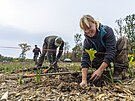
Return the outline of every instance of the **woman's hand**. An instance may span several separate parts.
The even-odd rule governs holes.
[[[90,79],[91,80],[95,81],[97,80],[101,77],[102,73],[104,72],[99,69],[97,69],[92,75]]]
[[[87,76],[88,68],[82,68],[82,82],[80,84],[81,87],[86,87],[87,85]]]
[[[91,80],[95,81],[99,79],[101,76],[103,72],[108,65],[107,63],[103,62],[99,68],[93,73],[90,79]]]
[[[87,81],[86,80],[82,80],[82,83],[81,81],[80,86],[84,88],[85,87],[87,87]]]

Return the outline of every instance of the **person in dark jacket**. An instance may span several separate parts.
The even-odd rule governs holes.
[[[39,52],[41,54],[40,48],[36,47],[38,46],[36,44],[34,49],[33,50],[33,54],[34,52],[33,60],[35,61],[35,65],[37,63],[37,59],[39,55]]]
[[[82,81],[79,85],[83,87],[87,86],[87,76],[88,68],[91,67],[96,69],[91,76],[90,80],[96,81],[97,80],[100,78],[103,72],[106,68],[111,66],[110,63],[113,62],[114,62],[114,73],[118,71],[119,71],[118,73],[120,74],[128,68],[128,42],[127,38],[123,37],[119,39],[117,43],[116,42],[115,36],[113,30],[109,26],[103,25],[99,22],[94,19],[91,15],[84,15],[80,20],[80,27],[84,32],[85,39],[84,41],[82,58],[81,62],[82,72]],[[93,52],[95,52],[93,57]],[[94,58],[92,61],[92,57]]]
[[[42,66],[44,59],[44,58],[47,53],[47,59],[49,60],[50,64],[50,66],[54,66],[55,69],[57,69],[57,62],[60,58],[63,52],[64,42],[62,38],[57,36],[47,36],[44,40],[43,46],[42,53],[39,59],[38,65],[36,66]],[[57,55],[57,49],[59,46],[59,51]]]

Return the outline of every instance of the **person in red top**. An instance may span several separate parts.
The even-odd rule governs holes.
[[[33,48],[33,52],[34,54],[33,59],[35,62],[36,65],[37,63],[37,59],[39,55],[39,52],[41,54],[40,48],[36,47],[38,46],[36,44],[34,50]]]

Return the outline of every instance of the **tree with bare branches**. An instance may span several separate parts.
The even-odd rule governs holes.
[[[26,57],[26,52],[29,51],[31,46],[26,43],[22,43],[18,45],[21,47],[22,51],[19,57],[20,58],[25,59]]]

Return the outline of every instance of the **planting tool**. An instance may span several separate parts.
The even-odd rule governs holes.
[[[47,69],[43,70],[43,74],[47,73],[52,67],[53,66],[48,67]]]
[[[43,76],[47,76],[56,75],[60,75],[73,74],[77,74],[82,72],[80,71],[76,71],[78,72],[63,72],[51,73],[39,74],[27,74],[23,75],[23,78],[27,78],[37,76],[35,75]]]

